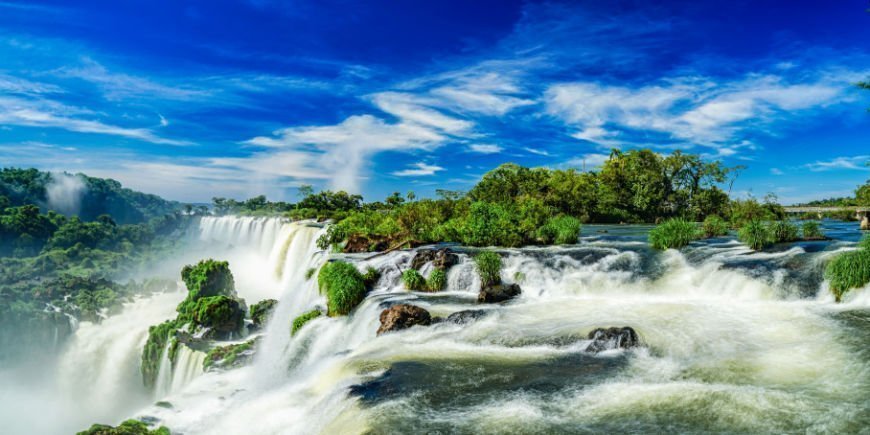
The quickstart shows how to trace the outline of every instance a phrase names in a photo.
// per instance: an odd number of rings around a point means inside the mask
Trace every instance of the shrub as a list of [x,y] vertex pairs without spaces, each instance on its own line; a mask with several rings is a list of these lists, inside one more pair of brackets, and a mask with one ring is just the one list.
[[726,221],[717,215],[711,215],[706,217],[702,225],[702,230],[704,237],[709,238],[727,235],[730,227]]
[[445,271],[438,269],[434,269],[427,280],[426,285],[427,289],[432,292],[436,292],[442,290],[446,284],[446,275]]
[[292,323],[291,335],[295,335],[305,324],[314,319],[321,316],[322,314],[319,310],[315,309],[302,314],[294,319]]
[[402,275],[402,279],[406,289],[414,291],[425,291],[427,286],[426,281],[423,277],[417,270],[413,269],[409,269],[404,271]]
[[328,316],[346,315],[365,298],[366,288],[362,274],[351,264],[340,261],[326,263],[321,269],[318,275],[318,285],[321,292],[326,294],[327,298]]
[[809,240],[815,240],[824,239],[824,235],[821,230],[820,225],[817,221],[807,221],[802,224],[801,230],[803,238]]
[[170,435],[170,430],[162,426],[154,430],[150,430],[146,424],[137,420],[131,419],[125,421],[116,427],[100,424],[94,424],[89,429],[77,433],[77,435]]
[[693,240],[698,239],[698,229],[695,223],[678,218],[668,220],[654,228],[649,234],[649,241],[652,247],[656,249],[677,249],[686,246]]
[[580,235],[582,226],[579,220],[570,216],[561,216],[550,218],[543,226],[538,229],[537,234],[539,240],[546,244],[573,244],[577,242]]
[[363,275],[363,279],[367,287],[370,288],[374,286],[380,278],[381,274],[378,270],[372,267],[368,267]]
[[786,220],[782,220],[771,223],[770,230],[772,232],[774,241],[778,243],[794,241],[798,239],[798,230],[797,226]]
[[746,244],[753,250],[760,250],[769,245],[774,243],[775,239],[770,227],[763,222],[756,220],[754,220],[741,227],[738,232],[738,237],[740,241]]
[[500,275],[502,267],[502,260],[499,254],[491,251],[485,251],[478,254],[474,257],[475,265],[481,280],[483,287],[500,284],[501,280]]
[[870,250],[866,249],[859,249],[861,250],[842,253],[829,262],[825,271],[825,276],[830,282],[830,288],[837,302],[841,301],[843,295],[851,289],[863,287],[870,281]]

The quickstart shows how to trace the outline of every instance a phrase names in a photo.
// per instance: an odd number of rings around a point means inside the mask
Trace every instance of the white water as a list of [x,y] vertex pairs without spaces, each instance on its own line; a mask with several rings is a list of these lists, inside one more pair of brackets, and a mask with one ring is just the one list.
[[[475,305],[477,278],[467,255],[449,273],[446,291],[435,294],[408,293],[402,287],[400,277],[414,253],[398,251],[366,261],[363,255],[345,256],[362,270],[371,265],[383,273],[376,290],[348,317],[314,319],[292,338],[288,327],[295,316],[325,302],[305,272],[322,264],[327,258],[314,244],[322,229],[269,218],[203,218],[198,236],[212,257],[229,260],[240,294],[252,303],[269,296],[280,300],[251,366],[235,370],[201,373],[202,352],[180,351],[175,369],[163,374],[157,398],[172,402],[172,409],[144,405],[138,412],[112,413],[115,423],[129,416],[148,415],[180,433],[361,433],[371,430],[386,433],[425,432],[520,433],[588,430],[595,432],[647,432],[671,423],[674,431],[795,432],[850,432],[869,415],[870,365],[845,338],[844,326],[832,316],[843,311],[870,308],[870,288],[851,293],[844,304],[835,305],[822,284],[816,297],[801,297],[781,265],[811,255],[797,247],[777,253],[752,253],[737,242],[695,247],[685,253],[669,251],[653,256],[638,242],[586,240],[578,247],[505,250],[504,280],[522,271],[523,296],[505,305]],[[468,325],[440,324],[376,337],[381,302],[399,300],[419,305],[439,317],[464,309],[487,309],[491,315]],[[411,391],[370,405],[348,394],[348,387],[374,378],[404,360],[430,367],[410,377]],[[601,326],[633,326],[647,347],[633,351],[609,351],[597,356],[584,356],[587,332]],[[536,387],[508,388],[539,376],[543,385],[557,384],[555,391],[538,391]],[[551,363],[580,357],[567,375],[553,370]],[[590,361],[615,367],[599,375],[583,371]],[[733,265],[746,261],[773,265],[769,271]],[[818,267],[827,251],[809,256],[808,267]],[[474,397],[472,403],[453,403],[465,397]],[[93,390],[112,392],[106,385]]]

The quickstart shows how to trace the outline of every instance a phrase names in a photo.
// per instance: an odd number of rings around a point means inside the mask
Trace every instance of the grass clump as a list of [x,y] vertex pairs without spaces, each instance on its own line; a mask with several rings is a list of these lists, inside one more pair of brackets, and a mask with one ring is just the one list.
[[771,228],[762,221],[755,220],[749,222],[739,229],[738,233],[738,237],[740,241],[746,244],[753,250],[760,250],[774,243],[775,242],[775,238]]
[[702,232],[705,238],[712,238],[727,235],[729,230],[729,224],[722,218],[717,215],[708,215],[702,224]]
[[250,360],[253,355],[253,349],[258,339],[254,339],[239,344],[235,344],[213,348],[207,353],[203,363],[203,370],[206,371],[213,367],[232,368],[240,367]]
[[366,294],[366,286],[362,274],[351,264],[340,261],[326,263],[321,269],[318,275],[318,285],[321,293],[325,293],[327,297],[328,316],[347,315],[364,299]]
[[480,277],[483,288],[484,287],[501,284],[501,280],[500,275],[502,267],[502,260],[500,255],[491,251],[484,251],[475,256],[474,258],[476,269]]
[[807,221],[803,223],[801,229],[802,237],[806,240],[821,240],[825,238],[824,234],[822,233],[821,228],[819,222],[815,221]]
[[786,220],[781,220],[772,223],[770,226],[770,231],[772,232],[774,241],[778,243],[789,242],[797,240],[799,231],[797,226]]
[[863,248],[857,251],[853,251],[842,253],[829,262],[825,271],[825,276],[830,282],[830,288],[837,302],[841,301],[844,294],[852,289],[863,287],[870,282],[870,249]]
[[363,279],[367,287],[370,288],[374,286],[377,283],[381,276],[380,272],[376,268],[369,266],[371,267],[367,267],[366,271],[363,275]]
[[302,314],[294,319],[292,323],[291,335],[295,335],[305,324],[314,319],[321,316],[322,314],[320,310],[315,309]]
[[539,240],[545,244],[574,244],[578,242],[582,227],[580,220],[570,216],[564,215],[548,219],[546,223],[538,229],[537,234]]
[[402,275],[402,279],[406,289],[412,291],[425,291],[427,288],[427,284],[425,279],[417,270],[413,269],[409,269],[404,271]]
[[135,419],[131,419],[125,421],[116,427],[102,424],[94,424],[87,430],[78,432],[77,435],[170,435],[170,430],[163,426],[151,431],[145,423]]
[[677,249],[686,246],[692,241],[698,238],[698,229],[695,223],[678,218],[668,220],[654,228],[649,234],[649,242],[653,248],[662,250],[669,249]]
[[446,272],[439,269],[434,269],[430,274],[427,280],[426,285],[428,291],[433,292],[441,291],[446,284]]

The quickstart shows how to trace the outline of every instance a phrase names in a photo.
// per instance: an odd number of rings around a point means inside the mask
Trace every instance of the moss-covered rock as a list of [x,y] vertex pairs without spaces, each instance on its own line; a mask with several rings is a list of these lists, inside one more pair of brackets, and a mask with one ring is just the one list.
[[380,278],[382,274],[378,270],[372,267],[368,267],[363,275],[363,279],[367,288],[369,289],[373,288]]
[[89,429],[77,433],[77,435],[171,435],[170,429],[162,427],[152,430],[144,423],[138,420],[130,419],[122,423],[116,427],[100,424],[94,424]]
[[295,318],[292,323],[291,335],[295,335],[297,331],[301,329],[307,322],[321,316],[322,314],[320,310],[315,309],[305,313]]
[[277,305],[278,301],[274,299],[266,299],[251,306],[250,311],[251,319],[255,328],[262,328],[267,323],[269,318]]
[[175,320],[170,320],[157,325],[149,327],[149,335],[142,353],[140,371],[143,377],[143,382],[146,387],[150,389],[154,387],[159,371],[161,360],[170,340],[175,340],[175,333],[179,326]]
[[214,369],[229,369],[241,367],[248,363],[253,358],[259,338],[257,338],[243,343],[213,348],[207,354],[203,362],[203,370],[206,371]]
[[236,296],[234,280],[227,261],[218,261],[211,259],[201,261],[195,265],[186,265],[182,270],[181,274],[189,292],[188,300],[196,300],[203,297],[218,296]]
[[243,305],[239,300],[224,296],[209,296],[197,300],[192,312],[192,321],[196,328],[209,328],[203,338],[212,339],[227,339],[233,337],[238,337],[242,331],[246,310]]
[[321,269],[318,275],[318,284],[321,293],[325,293],[327,297],[327,314],[331,316],[346,315],[364,299],[366,294],[366,286],[362,274],[351,264],[340,261],[326,263]]
[[427,287],[425,278],[415,269],[408,269],[402,273],[402,278],[405,288],[410,291],[425,291]]

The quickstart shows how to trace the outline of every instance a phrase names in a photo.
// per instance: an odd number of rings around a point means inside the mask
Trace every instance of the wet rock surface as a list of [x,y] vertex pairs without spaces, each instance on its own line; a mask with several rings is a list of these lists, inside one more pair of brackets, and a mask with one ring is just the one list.
[[379,335],[388,332],[397,331],[409,328],[416,325],[421,325],[425,326],[430,325],[432,320],[429,312],[422,308],[413,305],[405,304],[398,304],[384,310],[380,315],[380,321],[381,325],[376,333]]
[[590,332],[586,338],[593,340],[586,349],[587,352],[598,353],[606,350],[617,349],[627,349],[639,346],[639,338],[635,330],[630,327],[611,327],[609,328],[598,328]]
[[519,285],[514,283],[510,284],[503,284],[492,285],[483,287],[479,293],[478,298],[478,302],[485,303],[496,303],[509,300],[521,294],[522,291]]
[[463,310],[451,314],[443,321],[447,322],[459,324],[465,324],[473,322],[482,318],[489,314],[486,310]]
[[441,270],[446,270],[459,263],[459,256],[447,248],[443,248],[441,249],[423,249],[418,251],[411,262],[411,268],[416,269],[421,269],[427,262],[432,262],[434,267]]

